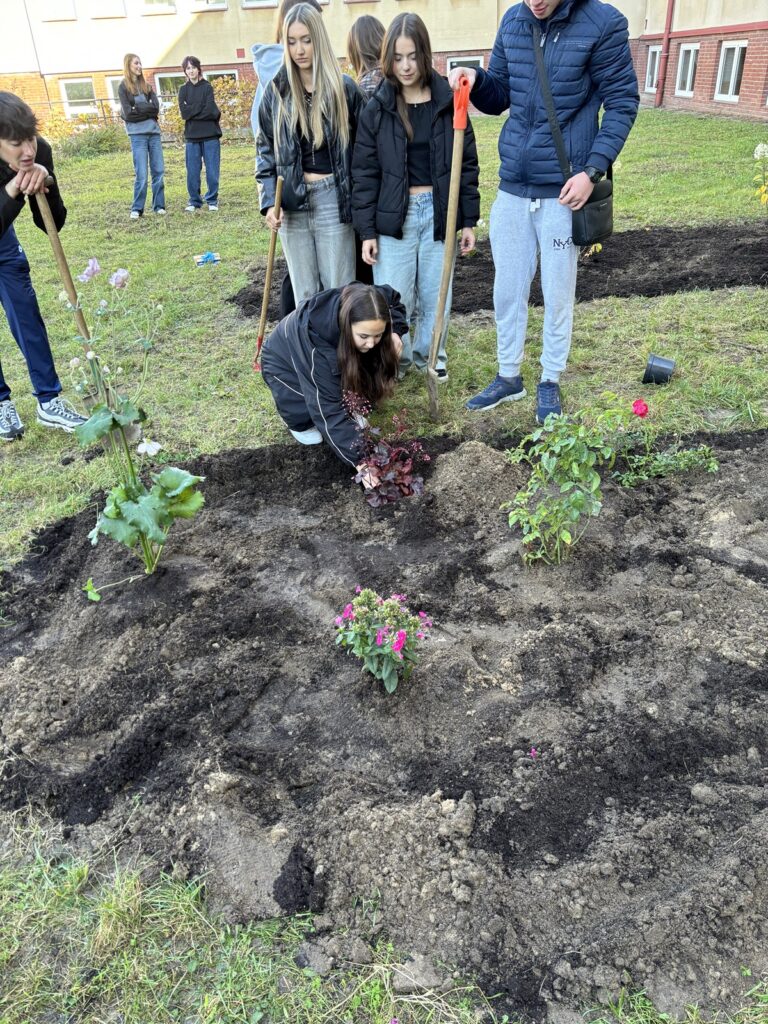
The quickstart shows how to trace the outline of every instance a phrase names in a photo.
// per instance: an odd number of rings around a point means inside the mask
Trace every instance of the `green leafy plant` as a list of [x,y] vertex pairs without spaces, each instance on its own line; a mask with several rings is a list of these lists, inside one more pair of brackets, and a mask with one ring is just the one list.
[[756,146],[753,154],[757,165],[753,180],[756,187],[755,195],[765,211],[768,215],[768,143],[761,143]]
[[659,452],[649,451],[641,453],[626,452],[624,458],[628,468],[624,471],[615,473],[616,478],[623,487],[633,487],[654,478],[661,478],[680,473],[695,471],[704,471],[708,473],[718,472],[719,464],[710,447],[705,445],[701,445],[694,448],[685,449],[669,448]]
[[62,156],[75,159],[89,159],[103,154],[127,151],[130,147],[130,141],[122,125],[115,124],[90,125],[62,139],[59,146]]
[[362,660],[364,669],[383,682],[387,693],[393,693],[400,682],[408,679],[418,659],[416,651],[418,643],[426,638],[433,623],[425,611],[420,611],[414,615],[406,605],[406,595],[393,594],[387,599],[382,598],[374,590],[357,587],[355,597],[335,619],[337,643]]
[[[161,472],[150,474],[149,484],[142,478],[143,456],[153,457],[160,451],[160,445],[146,438],[140,441],[134,450],[132,443],[139,439],[146,415],[137,402],[147,377],[149,353],[152,347],[155,322],[152,310],[140,323],[124,299],[119,299],[117,309],[101,299],[96,311],[101,330],[108,317],[121,313],[128,318],[134,331],[141,329],[142,369],[138,388],[130,397],[120,393],[116,374],[111,380],[109,368],[101,362],[92,348],[87,351],[84,365],[78,358],[70,363],[72,371],[80,374],[78,385],[82,393],[87,389],[95,404],[87,421],[76,428],[75,434],[82,447],[103,440],[118,482],[108,494],[106,504],[89,536],[93,545],[97,545],[100,536],[107,536],[138,552],[143,560],[145,574],[155,571],[171,527],[177,518],[191,518],[204,505],[204,499],[197,486],[204,478],[175,467],[166,467]],[[130,276],[127,270],[121,269],[110,276],[109,283],[116,292],[126,288]],[[92,258],[78,279],[85,284],[101,273],[98,261]],[[101,600],[100,588],[90,578],[83,588],[90,601]],[[94,344],[99,331],[90,338]]]
[[590,518],[599,515],[602,507],[601,479],[598,469],[605,465],[612,466],[616,456],[615,448],[606,438],[616,433],[627,423],[628,415],[622,410],[608,409],[591,418],[584,411],[573,417],[550,415],[542,426],[523,439],[518,448],[506,453],[510,462],[517,464],[525,462],[532,467],[526,488],[520,490],[512,502],[505,503],[502,508],[509,511],[509,525],[520,527],[523,537],[523,559],[528,565],[538,561],[558,565],[578,542],[586,529]]

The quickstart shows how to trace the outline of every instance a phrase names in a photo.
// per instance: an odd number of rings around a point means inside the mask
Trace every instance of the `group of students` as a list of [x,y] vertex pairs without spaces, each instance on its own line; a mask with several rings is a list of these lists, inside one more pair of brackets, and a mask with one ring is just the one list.
[[[426,369],[444,252],[453,139],[453,95],[463,75],[470,80],[472,104],[486,114],[510,113],[500,133],[500,186],[490,217],[499,372],[486,388],[466,403],[468,410],[486,410],[526,396],[521,375],[530,285],[540,263],[544,298],[542,373],[536,392],[536,419],[561,411],[559,379],[565,368],[571,341],[578,251],[571,239],[571,219],[618,156],[634,122],[640,100],[624,16],[603,0],[523,0],[505,12],[487,69],[454,68],[446,80],[434,71],[428,30],[418,15],[400,13],[387,29],[369,15],[354,22],[348,49],[359,81],[342,74],[324,25],[319,0],[281,0],[276,43],[252,49],[260,81],[252,116],[257,138],[256,172],[261,210],[269,227],[280,233],[296,307],[265,340],[261,370],[283,420],[296,439],[305,444],[327,443],[342,461],[358,464],[361,435],[343,397],[350,391],[376,406],[411,365]],[[38,398],[38,420],[53,399],[65,410],[46,338],[36,357],[16,310],[22,304],[38,342],[44,335],[26,261],[10,226],[26,196],[33,199],[53,167],[48,146],[41,167],[30,149],[46,146],[36,135],[33,112],[15,96],[0,93],[0,296],[13,332],[27,360]],[[146,163],[159,148],[158,99],[144,81],[139,58],[127,54],[120,98],[138,169],[133,214],[140,215],[146,195]],[[209,87],[195,58],[186,58],[180,108],[209,176],[208,204],[216,205],[210,176],[219,161],[205,152],[202,124],[219,121],[200,88]],[[472,251],[479,212],[478,161],[471,123],[465,132],[459,201],[460,252]],[[571,165],[571,176],[564,182],[537,74],[533,42],[538,38]],[[0,370],[0,440],[19,436],[22,429]],[[162,169],[153,170],[153,207],[163,211]],[[437,379],[448,380],[444,335],[438,350]],[[14,292],[9,284],[13,262],[21,283]],[[3,119],[3,95],[18,105]],[[283,177],[282,202],[276,207],[277,176]],[[198,192],[190,195],[190,208],[202,203]],[[138,166],[144,158],[143,193]],[[199,175],[197,156],[187,158]]]
[[[500,135],[500,188],[489,219],[495,270],[494,302],[497,325],[499,372],[490,384],[465,404],[470,411],[486,410],[527,395],[521,375],[530,285],[540,262],[545,308],[541,379],[536,390],[536,419],[561,412],[560,385],[571,343],[578,251],[571,238],[571,214],[582,207],[620,152],[638,111],[639,93],[629,48],[627,19],[600,0],[523,0],[503,15],[488,69],[454,68],[447,81],[434,70],[428,28],[417,14],[401,13],[386,30],[379,24],[377,50],[373,18],[359,19],[366,31],[352,30],[349,49],[359,82],[341,74],[317,0],[282,0],[277,35],[283,50],[253,47],[261,84],[253,119],[257,137],[256,171],[262,212],[270,229],[279,232],[298,309],[283,320],[264,345],[261,370],[281,416],[295,438],[306,445],[327,442],[343,462],[359,462],[361,435],[345,405],[345,392],[356,391],[372,406],[388,395],[410,366],[426,371],[444,254],[453,142],[453,95],[464,75],[470,81],[472,103],[485,114],[510,113]],[[480,209],[477,151],[470,123],[464,135],[458,214],[461,254],[472,252]],[[564,182],[537,73],[534,46],[538,37],[571,164],[571,175]],[[435,367],[439,381],[448,379],[445,342],[447,315]],[[353,283],[359,262],[373,269],[373,285]],[[280,208],[276,204],[277,177],[284,179]]]
[[[186,78],[178,93],[179,110],[184,123],[185,157],[188,199],[185,212],[195,212],[205,203],[210,213],[218,210],[220,162],[221,114],[216,102],[212,86],[204,77],[199,59],[190,55],[183,59],[181,66]],[[138,55],[130,53],[124,56],[124,77],[118,88],[120,107],[131,147],[135,174],[133,200],[130,213],[131,220],[137,220],[144,214],[150,177],[152,192],[152,209],[155,214],[165,215],[164,162],[159,124],[160,104],[158,97],[144,76],[142,62]],[[205,166],[206,194],[201,198],[202,166]]]

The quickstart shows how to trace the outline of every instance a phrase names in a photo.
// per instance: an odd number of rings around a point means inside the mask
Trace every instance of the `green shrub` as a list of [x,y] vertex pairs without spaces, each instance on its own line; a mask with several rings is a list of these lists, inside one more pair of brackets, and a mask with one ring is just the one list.
[[79,159],[85,159],[105,154],[129,150],[130,144],[125,129],[119,125],[110,125],[99,127],[86,127],[60,141],[60,152],[64,157]]

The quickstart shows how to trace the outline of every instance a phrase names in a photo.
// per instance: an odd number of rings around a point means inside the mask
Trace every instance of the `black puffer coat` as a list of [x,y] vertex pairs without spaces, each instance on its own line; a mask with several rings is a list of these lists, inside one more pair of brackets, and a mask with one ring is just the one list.
[[[409,193],[407,161],[407,136],[397,110],[395,89],[389,81],[383,81],[367,105],[360,118],[353,157],[353,222],[360,239],[368,240],[380,235],[402,238],[402,229],[408,211]],[[430,157],[433,190],[435,241],[444,241],[445,237],[453,145],[453,93],[445,79],[433,72],[430,85],[433,111]],[[479,167],[473,130],[469,120],[465,134],[458,217],[458,227],[474,227],[480,216]]]
[[[277,177],[281,174],[284,178],[282,197],[282,209],[293,212],[306,209],[308,192],[304,177],[299,132],[291,133],[288,125],[284,124],[276,147],[274,135],[274,128],[278,107],[278,94],[285,102],[289,102],[290,90],[286,71],[283,65],[266,90],[259,111],[260,128],[257,143],[256,178],[259,186],[261,214],[265,214],[274,205]],[[343,149],[338,138],[330,138],[326,130],[325,139],[328,145],[335,183],[341,223],[352,223],[351,197],[352,185],[351,165],[352,153],[359,117],[364,104],[364,97],[352,79],[345,75],[343,79],[349,115],[349,128],[350,142],[347,150]]]
[[[322,434],[336,456],[344,462],[355,466],[359,460],[360,432],[343,405],[340,368],[338,364],[339,316],[342,288],[321,291],[305,301],[282,321],[265,341],[261,354],[262,374],[275,399],[278,412],[288,425],[301,430],[311,421]],[[386,285],[377,286],[385,295],[390,309],[393,332],[401,336],[408,330],[405,312],[398,292]]]

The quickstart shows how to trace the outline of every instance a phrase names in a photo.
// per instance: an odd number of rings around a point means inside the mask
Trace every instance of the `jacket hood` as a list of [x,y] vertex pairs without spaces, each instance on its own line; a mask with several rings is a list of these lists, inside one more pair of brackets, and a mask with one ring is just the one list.
[[256,43],[251,48],[254,68],[260,81],[267,83],[274,77],[283,63],[284,53],[283,46],[275,43],[269,44]]
[[326,348],[337,349],[340,335],[339,322],[339,309],[341,301],[341,288],[335,288],[320,292],[308,299],[302,309],[300,315],[305,322],[307,331],[312,345],[316,348]]
[[[433,70],[430,85],[430,91],[439,111],[446,107],[453,104],[453,92],[446,79]],[[394,85],[384,78],[371,98],[379,103],[382,108],[392,113],[397,113],[397,91]]]

